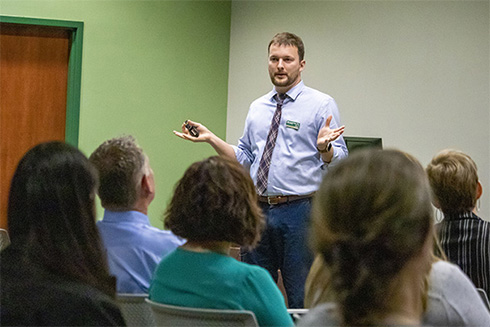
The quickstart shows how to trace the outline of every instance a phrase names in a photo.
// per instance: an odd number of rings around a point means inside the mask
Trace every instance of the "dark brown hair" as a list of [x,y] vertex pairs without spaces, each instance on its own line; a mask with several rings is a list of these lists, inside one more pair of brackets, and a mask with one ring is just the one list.
[[36,146],[27,152],[20,161],[13,177],[9,195],[8,212],[9,230],[13,246],[21,251],[23,257],[18,259],[30,264],[34,264],[55,275],[85,283],[94,287],[113,297],[115,296],[115,281],[109,274],[105,255],[95,222],[95,191],[97,183],[97,172],[82,153],[70,145],[60,142],[48,142]]
[[433,194],[443,213],[448,214],[456,214],[473,210],[476,205],[478,180],[477,167],[474,161],[467,155],[459,151],[453,150],[443,150],[434,157],[426,169]]
[[170,204],[165,213],[165,227],[173,231],[173,233],[190,241],[204,242],[209,241],[227,241],[243,246],[253,246],[258,242],[264,223],[262,212],[257,203],[257,197],[253,183],[249,175],[237,161],[217,156],[214,156],[191,165],[177,184]]
[[305,52],[304,45],[302,39],[298,36],[294,34],[286,32],[282,32],[275,35],[268,45],[268,52],[270,49],[271,45],[275,44],[280,45],[293,46],[297,48],[299,57],[299,61],[303,61]]
[[[312,240],[315,251],[321,254],[330,274],[331,289],[339,305],[343,325],[372,325],[378,323],[386,313],[388,306],[390,286],[407,262],[421,252],[432,231],[432,211],[428,181],[421,165],[402,152],[391,150],[363,150],[354,153],[330,170],[316,195],[313,207]],[[423,290],[421,286],[421,298]]]

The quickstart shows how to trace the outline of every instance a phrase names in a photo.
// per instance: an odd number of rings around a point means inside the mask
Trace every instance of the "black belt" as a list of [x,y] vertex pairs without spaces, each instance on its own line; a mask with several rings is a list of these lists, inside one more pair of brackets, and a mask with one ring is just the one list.
[[273,205],[285,203],[288,203],[302,199],[314,197],[312,196],[316,193],[315,192],[305,195],[299,195],[269,196],[264,196],[258,195],[258,200],[261,202],[268,203],[269,205]]

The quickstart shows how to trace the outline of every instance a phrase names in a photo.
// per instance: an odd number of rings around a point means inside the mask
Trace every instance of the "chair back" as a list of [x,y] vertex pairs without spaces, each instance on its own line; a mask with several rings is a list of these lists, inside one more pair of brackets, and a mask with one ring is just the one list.
[[252,311],[240,310],[230,310],[212,309],[192,308],[168,305],[159,303],[146,299],[146,300],[150,305],[155,318],[156,326],[201,326],[205,327],[212,326],[234,327],[238,326],[259,327],[254,313]]
[[128,327],[139,326],[154,327],[155,323],[150,305],[144,300],[148,298],[148,294],[138,294],[118,293],[116,296],[116,300]]
[[10,246],[10,240],[8,232],[4,229],[0,229],[0,251],[1,251],[7,247],[9,244]]
[[490,311],[490,303],[489,299],[485,290],[480,288],[476,288],[484,303],[488,310]]
[[287,311],[295,324],[299,322],[303,316],[307,314],[309,310],[308,308],[304,308],[302,309],[287,309]]

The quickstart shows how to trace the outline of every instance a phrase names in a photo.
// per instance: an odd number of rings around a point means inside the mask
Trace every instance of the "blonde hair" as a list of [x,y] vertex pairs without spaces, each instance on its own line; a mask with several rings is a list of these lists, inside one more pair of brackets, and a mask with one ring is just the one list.
[[432,190],[434,198],[436,203],[445,214],[452,214],[470,211],[476,206],[478,180],[477,167],[474,161],[467,155],[460,151],[447,149],[440,152],[435,156],[427,167],[426,170]]
[[306,280],[305,285],[305,293],[304,304],[305,308],[312,308],[321,303],[330,302],[334,301],[334,300],[329,289],[330,281],[330,275],[321,255],[316,255]]
[[[432,209],[430,201],[430,189],[423,169],[419,163],[402,152],[393,150],[377,151],[370,150],[354,153],[331,170],[321,185],[314,202],[312,220],[312,239],[314,250],[322,255],[323,260],[328,269],[328,275],[319,278],[328,278],[328,287],[339,306],[343,325],[370,325],[378,323],[389,309],[390,304],[388,295],[392,284],[409,261],[421,252],[432,232]],[[421,284],[420,294],[425,293]],[[420,274],[428,274],[421,270]]]

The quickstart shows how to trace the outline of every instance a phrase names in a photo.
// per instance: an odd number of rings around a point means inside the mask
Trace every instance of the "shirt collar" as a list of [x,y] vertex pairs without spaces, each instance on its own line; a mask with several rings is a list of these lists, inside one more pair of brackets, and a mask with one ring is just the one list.
[[138,223],[147,225],[151,225],[150,224],[148,216],[138,211],[123,211],[119,212],[107,210],[104,211],[103,222],[112,222],[116,223],[121,222],[127,222]]
[[[286,92],[287,96],[293,100],[294,102],[304,89],[305,87],[304,82],[301,80],[299,83],[292,88]],[[275,95],[278,93],[274,88],[269,94],[269,99],[274,102],[276,102],[274,99]]]
[[468,211],[464,212],[460,212],[448,214],[444,214],[444,219],[451,220],[470,219],[480,219],[478,216],[471,211]]

